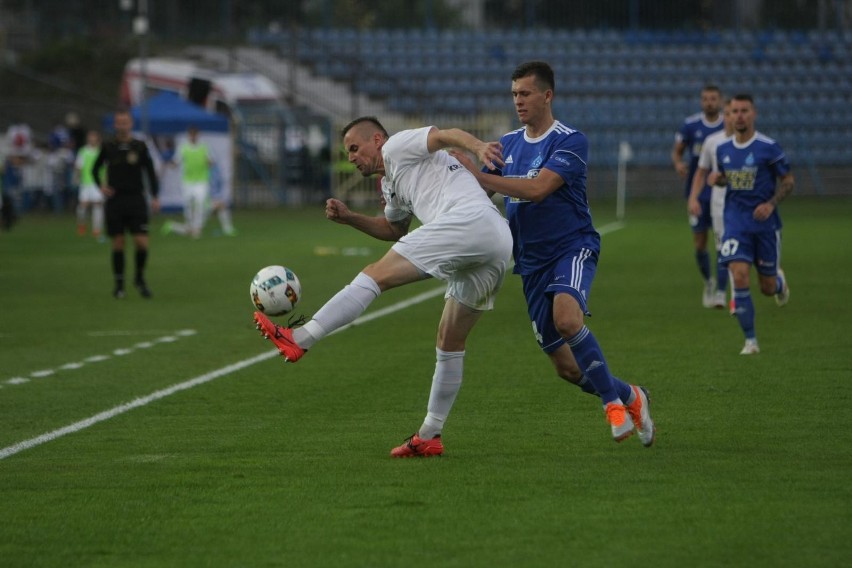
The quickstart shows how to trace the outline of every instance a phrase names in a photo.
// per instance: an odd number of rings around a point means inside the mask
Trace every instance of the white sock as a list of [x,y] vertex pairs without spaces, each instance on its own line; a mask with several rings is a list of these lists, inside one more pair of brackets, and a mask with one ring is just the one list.
[[446,352],[436,348],[437,360],[428,404],[426,417],[418,432],[421,439],[429,439],[433,438],[441,433],[446,419],[454,403],[457,394],[462,384],[464,356],[466,352]]
[[193,200],[192,206],[190,210],[190,221],[189,223],[190,233],[195,236],[200,235],[203,228],[205,217],[205,211],[204,202],[201,200]]
[[84,225],[86,221],[86,206],[79,202],[76,209],[76,213],[77,221],[78,225]]
[[104,223],[104,208],[103,204],[96,203],[92,205],[92,229],[93,233],[99,234],[102,232]]
[[377,283],[369,276],[362,272],[357,275],[353,281],[334,296],[314,315],[311,321],[293,331],[293,337],[297,344],[304,349],[309,349],[316,342],[335,330],[353,321],[364,312],[371,302],[380,295],[381,291]]
[[234,229],[231,218],[231,213],[229,209],[223,206],[217,213],[219,222],[223,232],[227,234],[232,233]]

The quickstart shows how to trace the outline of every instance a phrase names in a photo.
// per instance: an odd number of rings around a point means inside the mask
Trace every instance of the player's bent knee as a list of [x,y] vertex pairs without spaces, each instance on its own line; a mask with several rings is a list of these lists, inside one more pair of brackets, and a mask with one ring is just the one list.
[[583,318],[570,317],[559,318],[554,321],[554,324],[561,337],[569,338],[574,336],[581,331],[584,325]]

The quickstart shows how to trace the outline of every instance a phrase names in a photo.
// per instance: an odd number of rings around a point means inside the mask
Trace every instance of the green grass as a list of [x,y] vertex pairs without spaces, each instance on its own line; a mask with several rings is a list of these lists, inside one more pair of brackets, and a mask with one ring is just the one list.
[[[635,439],[613,444],[596,400],[558,380],[533,340],[517,276],[511,278],[468,342],[465,383],[444,433],[447,455],[432,460],[391,460],[387,451],[420,426],[434,366],[434,338],[442,300],[438,297],[327,338],[296,366],[271,358],[0,460],[0,564],[7,566],[615,566],[841,566],[852,556],[852,467],[848,381],[852,375],[849,295],[852,200],[798,198],[785,203],[784,263],[792,288],[792,302],[782,310],[755,292],[760,356],[740,357],[742,335],[734,319],[703,307],[682,202],[630,203],[626,227],[605,237],[588,320],[617,375],[650,388],[659,430],[656,447],[645,449]],[[368,263],[380,257],[388,245],[324,220],[321,209],[309,209],[236,213],[239,238],[207,237],[198,241],[153,234],[148,281],[156,297],[145,302],[131,289],[123,302],[111,298],[108,247],[75,236],[72,217],[27,217],[0,241],[0,450],[153,393],[271,350],[252,327],[248,283],[261,266],[282,262],[297,271],[304,288],[299,312],[312,313]],[[434,281],[385,293],[369,308],[372,312],[438,286]],[[315,254],[316,247],[355,248],[359,256]],[[598,227],[607,223],[611,204],[594,204]],[[61,367],[97,355],[110,356],[75,369]]]

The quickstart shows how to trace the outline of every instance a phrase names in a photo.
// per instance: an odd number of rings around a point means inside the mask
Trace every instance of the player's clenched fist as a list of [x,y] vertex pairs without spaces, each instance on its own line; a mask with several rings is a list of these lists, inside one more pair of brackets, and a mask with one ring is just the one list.
[[326,201],[326,217],[330,220],[340,223],[345,223],[350,211],[348,207],[341,201],[337,199],[331,198]]

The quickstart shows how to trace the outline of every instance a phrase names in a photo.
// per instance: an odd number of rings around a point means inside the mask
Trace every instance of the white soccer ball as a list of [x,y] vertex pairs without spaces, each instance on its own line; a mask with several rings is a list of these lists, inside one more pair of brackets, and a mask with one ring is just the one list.
[[301,283],[293,271],[283,266],[274,265],[265,267],[258,272],[251,281],[250,290],[251,299],[256,309],[269,316],[278,316],[290,312],[297,304],[301,297]]

